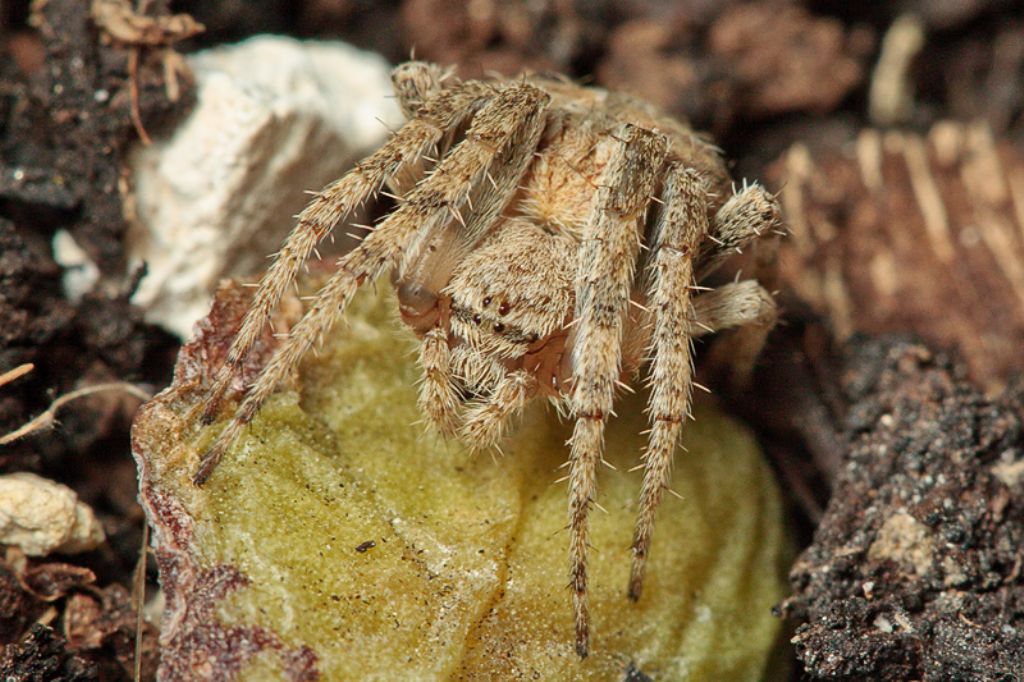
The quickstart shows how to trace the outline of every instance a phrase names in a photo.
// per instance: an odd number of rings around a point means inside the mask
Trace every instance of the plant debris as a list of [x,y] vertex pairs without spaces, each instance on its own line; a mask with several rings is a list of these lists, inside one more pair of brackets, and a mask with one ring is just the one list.
[[138,13],[129,0],[92,0],[90,14],[94,22],[113,39],[129,45],[167,46],[192,37],[204,31],[205,27],[187,14],[152,16]]
[[[135,80],[129,78],[129,47],[111,40],[93,23],[88,2],[53,0],[5,5],[0,34],[0,260],[0,453],[0,472],[36,472],[70,486],[79,504],[60,506],[61,513],[27,525],[80,518],[77,509],[92,508],[85,544],[93,546],[105,535],[107,541],[65,563],[26,557],[12,546],[0,563],[0,676],[5,680],[127,680],[133,678],[136,611],[126,590],[139,549],[142,515],[135,498],[135,480],[128,452],[127,424],[141,400],[97,387],[164,381],[171,367],[174,345],[170,337],[142,323],[142,314],[128,302],[140,272],[125,262],[122,241],[127,225],[122,204],[124,155],[137,138],[130,115],[134,89],[140,117],[155,131],[184,111],[188,103],[188,78],[177,72],[178,100],[171,98],[161,52],[140,46]],[[60,244],[73,246],[97,271],[73,299],[62,288],[65,271],[53,259]],[[143,627],[143,673],[152,680],[156,652],[155,629]],[[97,605],[97,618],[78,618],[73,640],[59,635],[86,598]],[[15,511],[43,512],[38,485],[31,502]],[[167,10],[163,2],[153,2],[148,12],[158,18]],[[10,370],[28,365],[35,368],[17,379]],[[54,548],[49,541],[28,550],[42,554]],[[57,539],[65,533],[54,525],[45,535]]]
[[5,647],[0,655],[0,671],[3,671],[5,682],[36,682],[42,680],[50,680],[62,682],[94,682],[99,679],[98,666],[67,650],[65,640],[50,627],[37,623],[31,628],[26,637],[16,644]]
[[[5,387],[0,398],[0,433],[9,433],[45,409],[53,395],[73,391],[81,383],[105,383],[124,378],[156,378],[168,372],[170,358],[155,362],[169,338],[142,323],[142,314],[128,303],[137,274],[128,271],[121,242],[127,226],[121,201],[123,156],[136,137],[131,120],[127,47],[105,44],[89,16],[89,3],[56,0],[35,4],[29,18],[36,31],[24,40],[33,40],[45,57],[28,73],[6,67],[0,70],[3,111],[0,146],[0,367],[5,369],[30,362],[38,368],[30,378]],[[0,456],[0,468],[39,469],[44,462],[53,464],[67,451],[82,457],[91,445],[107,437],[117,421],[95,412],[94,406],[111,403],[89,399],[67,416],[61,433],[6,448]],[[96,285],[73,305],[61,290],[61,270],[52,259],[50,241],[62,229],[102,273]],[[167,93],[164,68],[144,55],[138,70],[139,112],[151,127],[183,109],[187,101],[172,102]]]
[[949,122],[935,125],[925,138],[914,134],[864,129],[846,151],[833,149],[815,152],[802,143],[794,144],[769,174],[779,191],[790,234],[780,257],[781,278],[795,294],[828,320],[840,341],[856,331],[878,334],[911,330],[937,346],[958,345],[974,379],[991,394],[999,393],[1012,373],[1021,369],[1021,345],[1024,328],[1024,157],[1013,145],[998,142],[986,123],[966,125]]
[[[95,573],[87,568],[61,562],[29,559],[16,549],[8,548],[5,557],[0,560],[0,641],[9,643],[0,655],[0,672],[5,680],[42,680],[101,679],[106,680],[131,679],[135,663],[136,631],[136,613],[129,590],[116,583],[99,589]],[[155,673],[157,656],[157,629],[146,622],[140,632],[140,665],[146,679],[152,679]],[[51,626],[61,631],[60,637]]]

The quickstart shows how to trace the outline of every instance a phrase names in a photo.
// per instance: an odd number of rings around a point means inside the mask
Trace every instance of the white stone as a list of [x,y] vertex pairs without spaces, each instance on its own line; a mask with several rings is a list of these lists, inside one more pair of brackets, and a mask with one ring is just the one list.
[[76,493],[66,486],[28,472],[0,475],[0,544],[17,546],[28,556],[45,556],[53,552],[74,553],[93,549],[105,540],[103,529],[90,507],[79,501]]
[[55,233],[51,245],[54,261],[63,268],[62,283],[66,297],[73,303],[78,303],[84,295],[88,293],[94,288],[100,277],[99,269],[84,250],[80,247],[69,232],[63,229],[58,229]]
[[388,64],[379,56],[339,42],[297,41],[289,38],[262,36],[193,55],[187,59],[197,81],[197,102],[193,111],[169,139],[144,148],[141,144],[131,158],[135,210],[139,227],[130,234],[126,248],[133,262],[145,261],[149,269],[132,300],[146,311],[147,319],[187,339],[194,323],[208,312],[211,292],[222,277],[260,273],[267,265],[266,255],[276,250],[294,224],[294,215],[308,202],[307,190],[317,190],[342,174],[353,162],[381,143],[390,127],[400,126],[401,115],[391,93]]

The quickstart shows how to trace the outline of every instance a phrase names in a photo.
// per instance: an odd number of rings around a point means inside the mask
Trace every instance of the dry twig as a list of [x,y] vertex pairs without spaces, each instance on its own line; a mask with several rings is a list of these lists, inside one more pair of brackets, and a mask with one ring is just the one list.
[[[126,382],[109,382],[84,387],[70,392],[54,400],[47,410],[24,424],[20,427],[0,437],[0,445],[7,445],[33,433],[51,428],[55,425],[57,412],[67,404],[79,398],[106,391],[115,390],[121,390],[143,401],[147,400],[151,397],[150,393],[133,384]],[[7,382],[4,381],[11,372],[0,377],[0,386]]]

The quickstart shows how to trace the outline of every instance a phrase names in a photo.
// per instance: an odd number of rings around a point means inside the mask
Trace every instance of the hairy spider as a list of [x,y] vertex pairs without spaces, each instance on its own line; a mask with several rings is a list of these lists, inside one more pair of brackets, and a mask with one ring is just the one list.
[[358,287],[390,271],[404,320],[422,340],[420,356],[424,377],[418,404],[431,422],[475,448],[495,446],[512,418],[534,397],[547,397],[574,419],[569,478],[570,570],[578,655],[587,656],[589,643],[587,584],[588,511],[595,498],[595,467],[603,458],[603,432],[617,393],[645,370],[650,389],[650,427],[628,594],[639,599],[656,511],[667,485],[674,450],[689,409],[693,369],[693,340],[718,330],[737,328],[729,342],[734,379],[747,377],[777,314],[772,296],[753,279],[710,289],[696,285],[731,253],[773,231],[780,213],[774,197],[755,184],[734,192],[717,148],[683,125],[635,98],[550,77],[528,76],[516,80],[460,81],[436,65],[409,61],[393,71],[394,88],[408,121],[377,151],[315,196],[265,275],[205,403],[204,421],[210,422],[285,291],[320,242],[358,206],[389,186],[398,206],[337,261],[337,269],[248,390],[230,422],[204,456],[193,481],[201,485],[271,393],[341,316]]

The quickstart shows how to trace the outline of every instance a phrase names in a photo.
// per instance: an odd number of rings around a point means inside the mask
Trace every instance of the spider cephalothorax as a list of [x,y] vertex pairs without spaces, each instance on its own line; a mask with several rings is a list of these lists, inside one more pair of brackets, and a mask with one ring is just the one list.
[[[388,187],[398,200],[396,209],[368,231],[356,247],[338,260],[337,269],[246,393],[237,412],[201,462],[195,481],[200,485],[273,390],[341,315],[358,287],[391,271],[403,319],[422,340],[420,358],[424,373],[419,406],[435,425],[478,449],[497,445],[511,419],[532,399],[546,396],[574,419],[569,476],[570,571],[576,617],[576,649],[581,657],[588,652],[587,563],[588,513],[595,495],[595,468],[602,458],[604,428],[618,390],[643,375],[649,385],[650,444],[643,454],[644,477],[628,595],[638,599],[657,506],[665,489],[678,436],[690,410],[693,340],[717,330],[735,328],[730,343],[734,379],[746,378],[777,314],[772,297],[753,279],[709,289],[696,285],[732,252],[773,232],[779,215],[775,199],[756,184],[734,193],[716,148],[686,127],[635,98],[548,78],[461,82],[431,63],[409,62],[393,72],[396,93],[409,121],[381,148],[315,197],[266,274],[208,399],[204,416],[210,422],[282,295],[321,240],[356,207]],[[762,241],[759,264],[770,264],[773,238]]]

